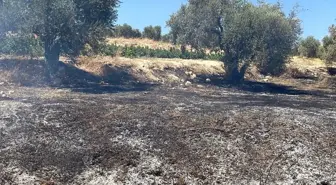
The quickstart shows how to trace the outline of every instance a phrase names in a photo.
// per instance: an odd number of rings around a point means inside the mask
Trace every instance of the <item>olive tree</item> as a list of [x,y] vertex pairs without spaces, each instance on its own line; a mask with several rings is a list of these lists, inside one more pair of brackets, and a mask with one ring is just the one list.
[[124,25],[118,25],[115,27],[114,34],[115,37],[119,37],[132,38],[140,38],[142,35],[139,29],[133,29],[132,26],[131,26],[127,24],[122,24]]
[[147,38],[152,39],[157,41],[161,40],[161,36],[162,32],[161,34],[162,31],[161,26],[148,26],[144,28],[143,34],[142,34],[144,38]]
[[335,25],[331,25],[329,29],[329,36],[326,36],[323,40],[323,46],[325,50],[325,58],[328,65],[332,65],[332,66],[336,64],[336,27]]
[[36,34],[42,41],[44,46],[45,58],[51,70],[57,68],[59,61],[60,53],[71,56],[77,56],[86,43],[95,44],[104,39],[104,38],[111,30],[117,17],[116,9],[119,3],[119,0],[56,0],[1,0],[0,9],[0,29],[6,32],[11,32],[19,34]]
[[182,6],[180,10],[171,16],[170,20],[167,21],[167,25],[171,28],[171,33],[174,37],[177,43],[189,45],[196,49],[207,48],[219,48],[225,52],[225,56],[222,61],[225,63],[228,79],[236,82],[243,81],[246,69],[254,62],[259,68],[261,72],[266,73],[274,74],[280,70],[283,66],[301,32],[300,25],[300,21],[296,16],[295,10],[286,17],[279,4],[274,4],[262,3],[255,5],[244,0],[211,0],[207,1],[201,0],[189,0],[188,4]]
[[309,36],[305,39],[301,40],[299,46],[298,50],[300,55],[305,57],[312,58],[316,58],[318,55],[320,47],[320,41],[316,39],[312,36]]

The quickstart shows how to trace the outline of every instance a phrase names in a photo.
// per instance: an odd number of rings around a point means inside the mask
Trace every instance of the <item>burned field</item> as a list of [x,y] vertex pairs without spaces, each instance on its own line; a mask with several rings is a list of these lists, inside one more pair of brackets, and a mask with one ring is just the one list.
[[80,89],[28,88],[2,85],[0,90],[8,94],[0,99],[0,184],[275,184],[300,184],[335,183],[336,167],[336,97],[332,94],[308,94],[294,95],[290,93],[258,93],[231,88],[206,86],[207,87],[156,87],[140,90],[93,92]]

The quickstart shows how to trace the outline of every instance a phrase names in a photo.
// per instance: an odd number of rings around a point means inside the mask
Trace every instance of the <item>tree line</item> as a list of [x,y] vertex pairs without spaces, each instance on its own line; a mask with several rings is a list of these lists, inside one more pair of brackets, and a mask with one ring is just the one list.
[[322,40],[322,42],[312,36],[308,36],[308,37],[304,39],[300,39],[300,40],[297,47],[295,48],[294,53],[303,57],[312,58],[319,58],[326,61],[329,65],[336,61],[336,26],[334,25],[333,25],[329,27],[329,35],[325,36]]
[[[256,4],[243,0],[190,0],[171,16],[167,23],[170,28],[170,34],[162,35],[160,26],[148,26],[141,32],[126,24],[116,26],[118,0],[31,0],[27,1],[17,0],[0,0],[0,51],[7,50],[14,53],[23,53],[31,50],[37,53],[43,53],[51,73],[58,69],[60,54],[74,58],[82,53],[87,44],[94,50],[99,50],[108,36],[139,37],[150,38],[154,40],[164,40],[181,45],[182,53],[186,53],[183,46],[189,46],[197,53],[207,50],[218,51],[225,54],[219,59],[225,63],[227,78],[233,82],[243,81],[246,70],[252,65],[257,66],[260,72],[264,74],[276,75],[282,72],[289,57],[295,53],[308,57],[314,57],[318,56],[326,60],[330,64],[336,61],[336,31],[335,26],[330,26],[329,35],[322,40],[322,44],[312,37],[300,40],[301,31],[301,20],[297,17],[298,10],[294,7],[289,14],[285,14],[280,3],[273,4],[260,1]],[[143,48],[128,48],[127,51],[132,51],[137,56],[142,56]],[[21,44],[29,47],[21,50],[17,49],[11,50],[11,46],[17,46]],[[171,56],[178,55],[175,51],[171,53],[157,54]],[[151,55],[152,51],[146,51],[144,55]],[[16,38],[8,40],[8,36],[13,36]],[[22,42],[18,39],[25,39],[28,41]],[[36,50],[35,46],[42,48]]]
[[132,26],[125,23],[125,24],[116,26],[111,34],[111,36],[115,37],[134,38],[146,38],[151,39],[157,41],[162,41],[167,42],[171,41],[168,39],[170,39],[168,34],[162,34],[162,30],[161,26],[155,26],[149,25],[151,26],[146,26],[142,32],[138,29],[136,29],[132,28]]

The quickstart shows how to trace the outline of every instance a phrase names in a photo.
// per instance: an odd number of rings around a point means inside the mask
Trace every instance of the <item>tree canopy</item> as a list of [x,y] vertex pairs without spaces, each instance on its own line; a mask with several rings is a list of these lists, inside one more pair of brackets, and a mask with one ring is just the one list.
[[332,65],[336,64],[336,26],[334,25],[333,25],[329,27],[329,36],[325,37],[325,39],[323,39],[323,46],[325,49],[325,58],[327,62],[327,64]]
[[244,73],[251,63],[255,61],[261,72],[274,74],[281,70],[287,57],[291,53],[293,46],[301,32],[300,25],[300,21],[296,16],[295,11],[292,11],[287,17],[282,10],[280,4],[270,4],[262,2],[256,5],[243,0],[189,0],[187,5],[183,5],[180,10],[171,16],[170,20],[167,21],[167,25],[171,28],[171,33],[177,43],[189,45],[197,49],[205,48],[220,49],[225,52],[225,56],[223,60],[227,69],[226,70],[229,79],[236,81],[241,81],[244,77]]
[[117,37],[134,38],[140,38],[142,35],[139,29],[133,29],[132,26],[129,25],[125,23],[126,24],[116,26],[114,32],[113,36]]
[[298,48],[300,55],[305,57],[312,58],[316,58],[318,56],[319,48],[321,44],[319,40],[316,39],[312,36],[308,36],[307,38],[300,41],[299,48]]
[[142,35],[145,39],[146,38],[152,39],[157,41],[161,40],[161,33],[162,31],[161,26],[148,26],[146,27],[145,27]]
[[95,44],[103,40],[113,27],[114,23],[117,18],[117,14],[116,9],[119,3],[118,0],[56,0],[2,0],[0,7],[0,32],[5,33],[11,32],[17,34],[35,34],[41,39],[44,45],[46,59],[51,66],[57,64],[61,53],[72,56],[77,56],[86,43]]

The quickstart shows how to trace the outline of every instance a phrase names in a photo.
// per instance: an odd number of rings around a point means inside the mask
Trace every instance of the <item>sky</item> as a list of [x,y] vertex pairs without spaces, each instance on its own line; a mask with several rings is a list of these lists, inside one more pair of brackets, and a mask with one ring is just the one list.
[[[150,25],[159,25],[163,28],[163,33],[167,33],[170,29],[166,27],[166,22],[172,14],[178,10],[182,4],[186,4],[188,0],[121,0],[122,2],[118,10],[119,17],[116,24],[122,24],[126,23],[137,29],[143,30],[144,27]],[[321,39],[328,34],[328,27],[332,24],[336,24],[336,0],[282,0],[283,7],[285,12],[289,12],[296,4],[300,4],[300,10],[299,17],[302,21],[303,33],[302,37],[313,36],[317,38],[317,39]],[[278,0],[265,0],[268,2],[274,3]],[[253,2],[257,2],[257,0],[250,0]]]

